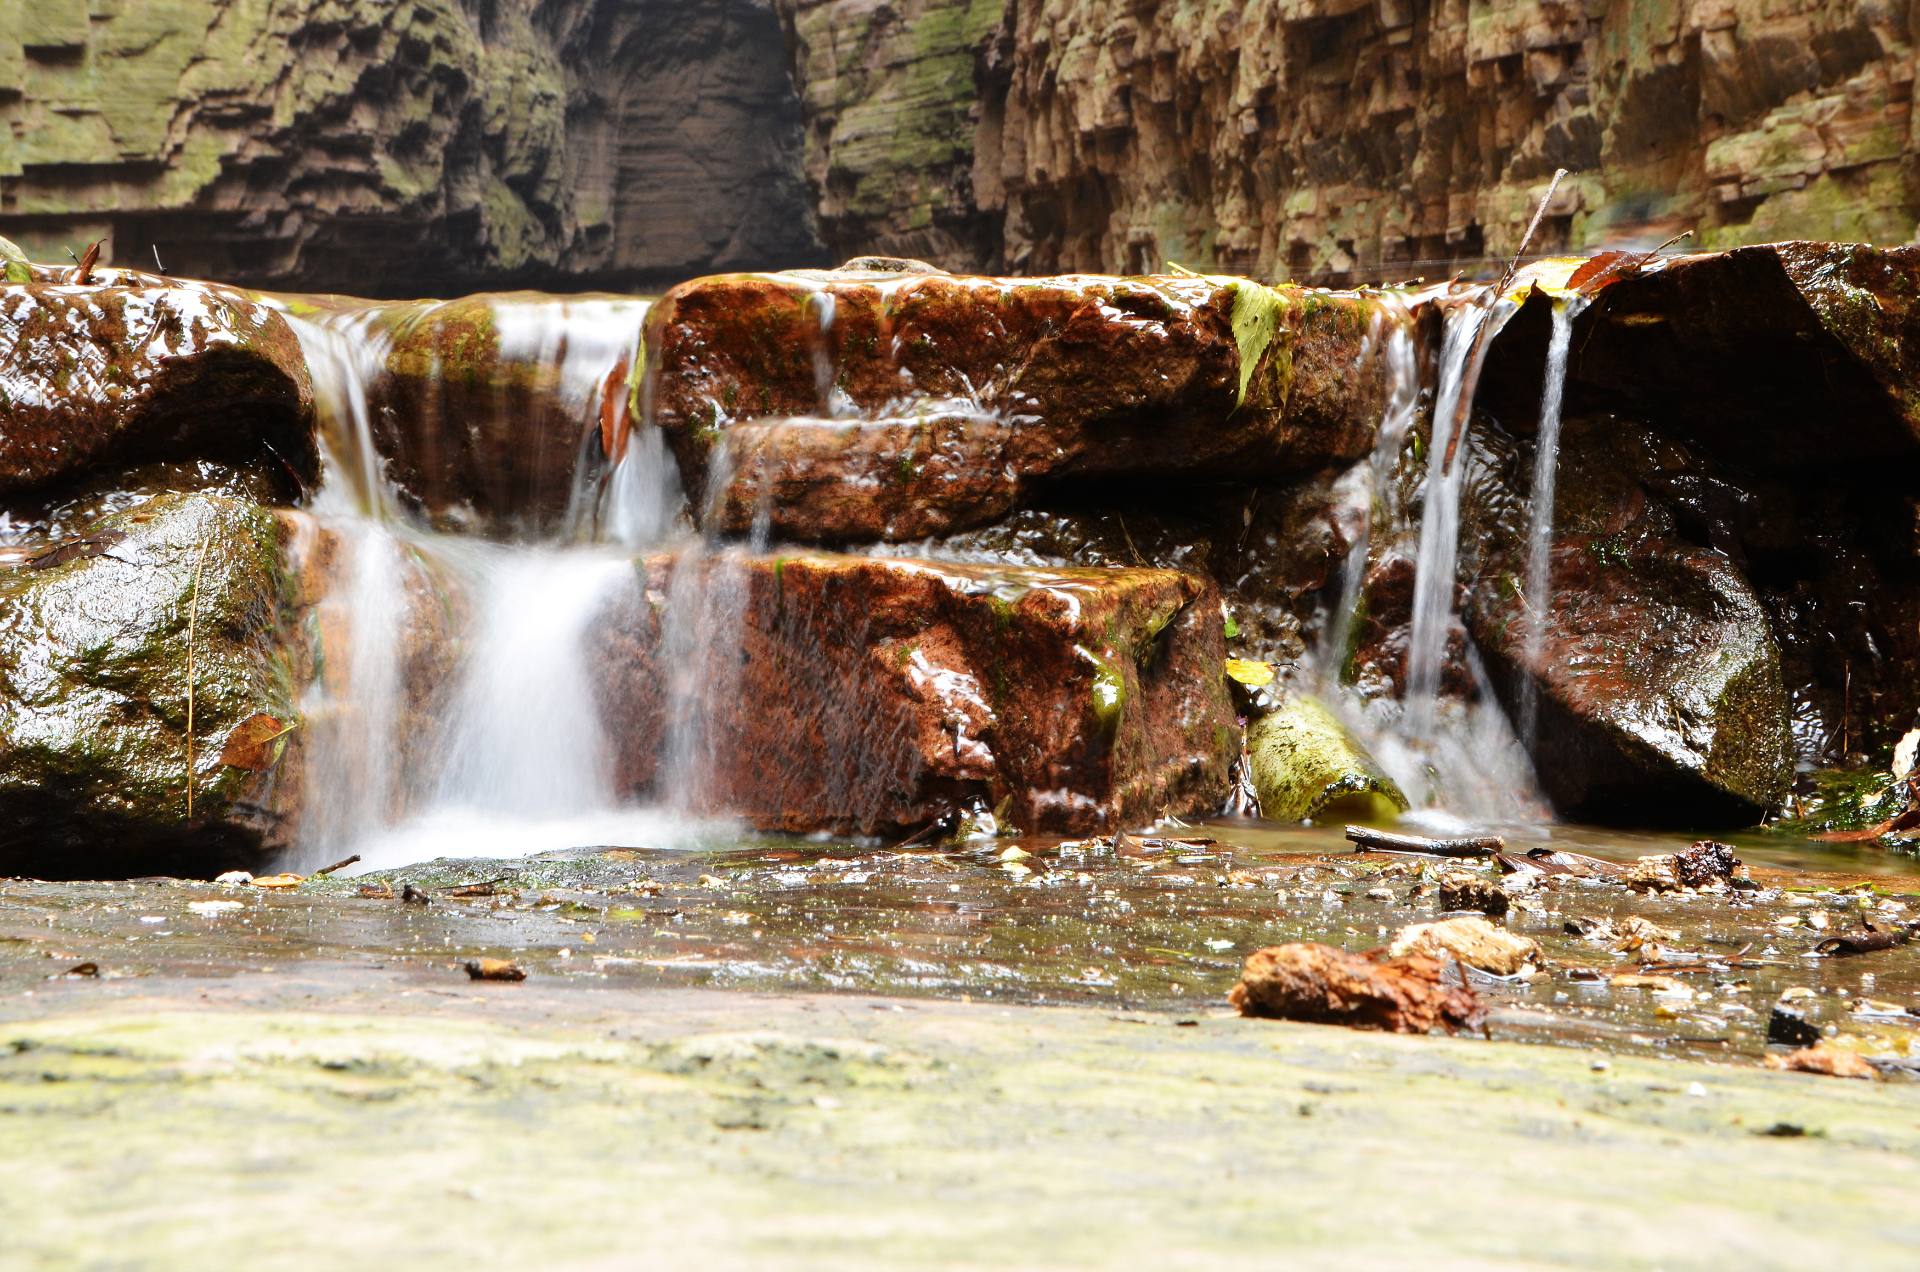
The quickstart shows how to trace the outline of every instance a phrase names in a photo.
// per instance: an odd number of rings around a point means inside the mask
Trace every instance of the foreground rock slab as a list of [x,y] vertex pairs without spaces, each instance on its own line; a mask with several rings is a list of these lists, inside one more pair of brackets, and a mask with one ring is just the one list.
[[595,653],[622,783],[776,830],[904,830],[971,809],[1034,832],[1109,830],[1211,805],[1220,795],[1233,748],[1233,719],[1219,668],[1224,646],[1218,596],[1206,582],[1174,571],[977,568],[890,558],[690,552],[646,559],[633,587],[600,621]]
[[[82,476],[99,465],[191,456],[241,462],[267,460],[308,480],[316,471],[310,378],[294,333],[272,308],[226,289],[123,271],[101,271],[101,282],[82,285],[39,281],[0,289],[0,494]],[[37,279],[51,272],[36,266]]]
[[[152,1267],[197,1267],[228,1254],[253,1266],[298,1267],[321,1245],[340,1260],[590,1266],[643,1258],[673,1265],[874,1268],[981,1266],[1113,1267],[1147,1258],[1220,1267],[1269,1267],[1278,1248],[1311,1262],[1399,1266],[1448,1254],[1461,1263],[1724,1265],[1726,1259],[1814,1266],[1838,1238],[1861,1265],[1901,1265],[1911,1248],[1920,1146],[1908,1092],[1868,1083],[1623,1057],[1596,1073],[1589,1054],[1443,1038],[1404,1038],[1211,1016],[1177,1029],[1172,1016],[876,998],[470,984],[459,970],[406,975],[315,961],[269,976],[44,983],[41,994],[0,1002],[0,1165],[14,1256],[53,1267],[111,1261],[136,1248]],[[1395,1222],[1356,1226],[1341,1208],[1363,1190]],[[1290,1181],[1285,1189],[1236,1190],[1224,1172]],[[1486,1187],[1436,1190],[1433,1178],[1472,1178]],[[1381,1161],[1419,1161],[1423,1171],[1380,1170]],[[99,1199],[76,1224],[75,1195]]]

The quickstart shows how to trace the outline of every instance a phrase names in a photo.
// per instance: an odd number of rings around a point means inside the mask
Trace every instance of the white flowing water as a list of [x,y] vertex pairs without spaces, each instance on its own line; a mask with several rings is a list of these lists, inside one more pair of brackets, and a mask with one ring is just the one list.
[[[310,799],[290,868],[309,869],[357,851],[364,871],[440,856],[501,857],[593,844],[659,845],[689,834],[687,819],[627,806],[618,793],[587,643],[596,617],[635,579],[632,552],[668,543],[680,533],[681,496],[676,466],[650,423],[637,427],[605,481],[580,481],[565,536],[588,540],[578,545],[501,545],[428,531],[405,517],[388,481],[372,426],[371,389],[384,368],[389,345],[372,310],[292,319],[312,367],[325,438],[325,484],[313,504],[313,538],[328,540],[331,587],[317,607],[325,666],[305,701]],[[645,306],[635,302],[516,303],[509,299],[494,308],[501,358],[554,368],[559,400],[580,422],[580,435],[541,443],[583,447],[625,382]],[[435,661],[452,662],[437,691],[430,689]]]
[[[1551,608],[1551,553],[1562,409],[1573,322],[1580,306],[1578,301],[1570,297],[1554,303],[1537,432],[1535,459],[1529,504],[1528,560],[1523,594],[1526,618],[1524,661],[1527,667],[1539,667]],[[1523,678],[1518,724],[1522,738],[1530,750],[1536,738],[1539,705],[1536,681],[1530,676]]]

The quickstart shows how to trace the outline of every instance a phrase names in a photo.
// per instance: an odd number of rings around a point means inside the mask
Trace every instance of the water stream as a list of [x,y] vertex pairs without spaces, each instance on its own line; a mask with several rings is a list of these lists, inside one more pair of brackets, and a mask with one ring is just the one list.
[[[1569,297],[1553,304],[1529,505],[1528,555],[1524,591],[1526,622],[1524,657],[1527,666],[1538,666],[1543,649],[1551,603],[1551,549],[1562,408],[1573,321],[1581,306],[1578,300]],[[1539,704],[1537,682],[1529,676],[1523,680],[1518,725],[1522,737],[1530,749],[1536,737]]]

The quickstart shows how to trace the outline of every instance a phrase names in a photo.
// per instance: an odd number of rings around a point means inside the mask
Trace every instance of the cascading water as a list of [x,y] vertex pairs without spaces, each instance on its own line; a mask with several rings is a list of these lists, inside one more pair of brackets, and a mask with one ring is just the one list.
[[[1538,666],[1544,645],[1547,616],[1551,607],[1551,549],[1562,408],[1573,324],[1582,302],[1571,297],[1558,300],[1553,305],[1530,496],[1527,570],[1523,593],[1526,607],[1525,660],[1528,666]],[[1522,737],[1531,750],[1537,729],[1538,695],[1536,682],[1530,677],[1523,682],[1518,725]]]
[[[577,546],[508,546],[430,532],[406,518],[386,478],[372,429],[371,389],[384,368],[388,346],[373,310],[291,318],[309,358],[327,438],[325,482],[312,507],[317,531],[335,542],[333,586],[319,607],[327,670],[308,697],[310,781],[328,797],[312,801],[293,868],[309,868],[357,851],[364,871],[442,855],[507,856],[584,844],[659,842],[675,829],[662,817],[621,807],[583,642],[594,619],[634,577],[630,555],[591,543],[608,540],[629,550],[659,545],[674,536],[681,499],[675,467],[655,429],[637,429],[605,483],[582,476],[562,538],[590,540]],[[500,358],[552,369],[556,397],[587,431],[599,426],[610,395],[626,393],[625,362],[636,346],[645,304],[621,300],[520,305],[507,300],[494,308]],[[430,662],[439,651],[407,649],[429,606],[448,627],[414,638],[462,654],[438,693],[420,702],[408,659]]]

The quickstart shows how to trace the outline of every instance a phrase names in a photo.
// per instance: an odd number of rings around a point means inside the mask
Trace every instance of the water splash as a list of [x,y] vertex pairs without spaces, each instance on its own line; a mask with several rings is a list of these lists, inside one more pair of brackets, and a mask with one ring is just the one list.
[[[1537,669],[1544,649],[1547,619],[1551,609],[1551,550],[1562,409],[1573,322],[1583,304],[1577,298],[1557,299],[1553,306],[1529,504],[1528,556],[1524,592],[1526,615],[1524,666]],[[1518,726],[1522,740],[1531,751],[1537,737],[1538,683],[1532,675],[1523,676]]]

